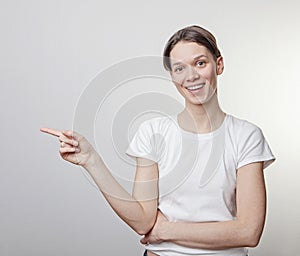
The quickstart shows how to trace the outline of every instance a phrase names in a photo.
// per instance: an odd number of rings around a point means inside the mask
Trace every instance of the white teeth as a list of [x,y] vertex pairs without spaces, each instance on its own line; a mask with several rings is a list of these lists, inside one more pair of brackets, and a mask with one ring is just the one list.
[[205,85],[201,84],[203,85],[198,85],[187,87],[187,89],[192,90],[196,90],[201,88]]

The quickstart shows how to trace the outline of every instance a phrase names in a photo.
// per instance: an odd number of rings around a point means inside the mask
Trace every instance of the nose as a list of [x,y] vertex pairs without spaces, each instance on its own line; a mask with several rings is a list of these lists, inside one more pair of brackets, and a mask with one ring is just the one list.
[[192,82],[200,78],[200,76],[198,72],[191,66],[188,68],[187,77],[186,76],[187,81]]

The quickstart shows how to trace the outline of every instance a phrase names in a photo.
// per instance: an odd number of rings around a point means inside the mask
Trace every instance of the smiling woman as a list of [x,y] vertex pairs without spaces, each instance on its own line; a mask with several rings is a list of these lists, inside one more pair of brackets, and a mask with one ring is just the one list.
[[[180,255],[198,255],[247,256],[247,247],[254,247],[258,245],[264,227],[266,207],[266,194],[263,170],[275,160],[260,128],[253,124],[224,112],[219,105],[217,90],[218,76],[222,74],[224,69],[224,62],[213,34],[198,26],[189,26],[178,31],[168,41],[164,51],[164,66],[169,73],[179,93],[184,97],[185,103],[183,111],[174,116],[152,118],[141,124],[127,149],[126,153],[136,159],[136,172],[133,193],[131,194],[124,190],[114,178],[100,156],[83,136],[72,131],[60,131],[48,128],[41,128],[42,131],[58,137],[60,141],[60,154],[66,161],[83,166],[89,173],[112,208],[134,231],[143,236],[141,241],[145,246],[145,255],[175,256]],[[167,193],[163,193],[167,184],[159,181],[167,175],[177,180],[179,172],[183,180]]]
[[217,87],[217,75],[222,74],[224,66],[223,63],[223,59],[220,55],[215,61],[214,57],[206,47],[193,42],[189,42],[181,41],[175,45],[170,54],[171,74],[172,79],[178,90],[186,100],[186,105],[190,102],[195,104],[197,103],[206,103],[215,94]]
[[199,26],[192,26],[187,28],[180,30],[170,38],[164,50],[164,58],[163,63],[166,70],[170,71],[171,76],[178,90],[186,100],[188,99],[204,103],[206,101],[217,91],[217,84],[216,75],[222,74],[224,67],[223,60],[215,38],[210,32]]

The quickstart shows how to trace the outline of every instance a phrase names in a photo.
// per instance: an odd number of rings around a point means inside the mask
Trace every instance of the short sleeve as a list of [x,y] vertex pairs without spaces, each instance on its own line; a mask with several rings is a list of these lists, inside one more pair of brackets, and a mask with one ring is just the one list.
[[153,145],[152,141],[153,135],[153,127],[152,127],[150,122],[148,121],[144,121],[139,127],[132,139],[125,153],[129,156],[134,157],[141,157],[149,159],[156,162],[157,160],[156,154]]
[[237,169],[245,165],[256,162],[263,162],[263,167],[264,169],[274,162],[275,158],[260,128],[250,123],[246,123],[242,128],[239,138],[238,145],[238,158]]

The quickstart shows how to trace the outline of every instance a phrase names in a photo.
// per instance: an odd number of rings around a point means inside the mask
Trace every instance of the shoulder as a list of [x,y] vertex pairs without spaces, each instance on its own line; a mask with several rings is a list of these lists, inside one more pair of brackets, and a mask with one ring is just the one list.
[[262,131],[260,127],[253,123],[247,120],[236,117],[232,115],[228,115],[228,129],[233,131],[237,136],[248,136],[252,134],[262,134]]
[[266,140],[260,127],[253,123],[242,119],[231,116],[229,124],[232,128],[228,129],[231,138],[234,138],[235,147],[237,155],[237,165],[236,170],[243,166],[250,163],[257,162],[263,162],[263,168],[265,168],[273,162],[275,158]]
[[155,117],[148,119],[144,121],[140,124],[139,129],[149,130],[150,131],[158,133],[158,132],[162,132],[166,130],[170,129],[170,127],[175,125],[176,123],[176,121],[175,116],[164,116],[160,117]]
[[247,120],[235,117],[230,115],[228,119],[229,119],[228,122],[227,131],[230,137],[235,144],[238,150],[239,149],[243,148],[247,146],[256,146],[264,142],[264,136],[262,131],[260,127],[253,123]]
[[247,120],[238,118],[233,116],[231,116],[228,127],[228,131],[234,143],[239,157],[237,158],[240,160],[250,152],[255,155],[260,155],[264,154],[264,152],[268,147],[265,140],[263,133],[260,127],[253,123]]

